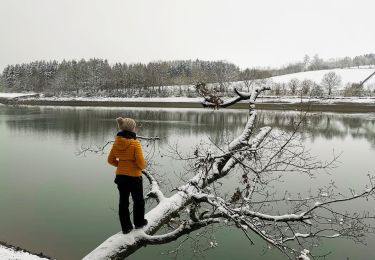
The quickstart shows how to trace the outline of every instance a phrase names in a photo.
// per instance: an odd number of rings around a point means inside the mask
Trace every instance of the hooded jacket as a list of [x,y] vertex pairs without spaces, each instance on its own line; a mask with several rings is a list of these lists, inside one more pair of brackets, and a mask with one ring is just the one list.
[[108,156],[108,163],[118,168],[116,170],[116,175],[126,175],[136,177],[142,175],[142,171],[145,167],[145,162],[143,154],[141,145],[139,141],[135,139],[123,138],[125,137],[117,135],[115,139],[114,143],[110,152]]

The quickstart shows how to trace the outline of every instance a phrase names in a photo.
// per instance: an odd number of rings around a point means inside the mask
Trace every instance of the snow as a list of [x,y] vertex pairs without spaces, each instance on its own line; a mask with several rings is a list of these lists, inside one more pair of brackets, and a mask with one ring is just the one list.
[[178,210],[182,205],[184,205],[188,197],[187,197],[185,193],[180,191],[180,192],[175,193],[172,197],[166,198],[159,202],[159,204],[148,212],[145,217],[148,221],[148,225],[147,225],[141,229],[136,229],[132,231],[128,234],[124,235],[120,232],[110,237],[106,240],[93,251],[83,258],[84,260],[109,259],[110,256],[118,253],[120,249],[123,250],[133,245],[142,239],[146,237],[145,231],[151,232],[150,231],[157,228],[158,223],[167,215],[171,212]]
[[215,241],[210,241],[210,246],[211,248],[219,246],[217,245],[219,244]]
[[321,205],[323,203],[319,202],[315,202],[314,206],[317,207]]
[[0,92],[0,98],[12,98],[25,97],[37,94],[35,93],[8,93]]
[[295,233],[295,237],[297,237],[306,238],[310,236],[310,234]]
[[292,96],[288,97],[288,96],[284,97],[266,96],[265,97],[259,98],[257,103],[288,103],[292,104],[303,103],[326,104],[345,103],[366,104],[375,104],[375,97],[344,97],[322,98],[307,98],[305,97],[301,99],[300,97]]
[[12,248],[9,248],[2,245],[0,245],[0,259],[5,260],[34,260],[47,259],[49,258],[44,258],[34,255],[31,254],[27,252],[21,251],[17,251]]
[[[342,82],[338,89],[343,89],[347,83],[359,83],[375,72],[375,69],[363,68],[357,69],[351,68],[353,69],[337,69],[325,70],[311,71],[288,74],[280,76],[271,77],[272,81],[278,83],[288,83],[290,80],[295,78],[301,81],[305,79],[308,79],[320,84],[324,75],[330,72],[334,72],[340,76],[341,76]],[[375,76],[373,76],[363,85],[368,86],[375,84]]]
[[375,69],[375,65],[360,65],[362,66],[358,66],[348,67],[351,69],[359,69],[370,68],[371,70],[371,68]]
[[[102,102],[123,102],[146,103],[201,103],[203,99],[199,98],[179,97],[163,97],[141,98],[122,98],[100,97],[56,97],[40,98],[28,97],[27,99],[46,101],[55,101],[59,102],[74,101],[93,102],[97,101]],[[265,96],[257,99],[259,100],[255,103],[289,103],[294,104],[302,102],[308,102],[324,104],[333,104],[343,102],[350,103],[375,104],[375,97],[343,97],[319,99],[320,98],[302,98],[295,96],[275,97],[277,96]],[[246,101],[240,101],[240,103],[246,103]]]
[[240,207],[242,208],[238,208],[234,209],[234,212],[242,212],[247,214],[245,215],[250,215],[252,216],[254,220],[259,220],[259,218],[267,220],[275,221],[276,222],[280,221],[293,220],[302,220],[306,213],[304,212],[303,212],[299,214],[293,214],[275,215],[277,216],[265,214],[258,212],[250,210],[248,207]]
[[310,258],[308,256],[309,252],[310,254],[309,250],[305,249],[303,251],[302,249],[300,256],[297,258],[300,260],[310,260]]
[[[164,102],[187,103],[201,103],[202,99],[202,98],[177,97],[176,97],[41,97],[36,99],[38,100],[51,101],[92,101],[113,102]],[[31,97],[31,99],[35,99],[33,98]]]

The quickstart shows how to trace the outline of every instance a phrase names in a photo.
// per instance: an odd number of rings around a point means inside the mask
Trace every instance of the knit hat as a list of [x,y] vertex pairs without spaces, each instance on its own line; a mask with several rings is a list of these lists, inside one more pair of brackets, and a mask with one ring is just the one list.
[[133,119],[129,118],[125,118],[120,117],[116,118],[117,123],[120,130],[125,131],[135,132],[136,123]]

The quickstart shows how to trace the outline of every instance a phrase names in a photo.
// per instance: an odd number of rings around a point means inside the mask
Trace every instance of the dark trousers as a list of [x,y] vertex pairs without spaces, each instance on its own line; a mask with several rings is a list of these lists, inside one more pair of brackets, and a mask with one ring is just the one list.
[[143,188],[142,177],[134,177],[123,175],[117,175],[115,179],[119,192],[119,217],[121,225],[123,231],[131,229],[133,227],[130,219],[129,206],[129,195],[132,194],[133,204],[133,217],[135,226],[142,226],[144,222],[145,204],[143,196]]

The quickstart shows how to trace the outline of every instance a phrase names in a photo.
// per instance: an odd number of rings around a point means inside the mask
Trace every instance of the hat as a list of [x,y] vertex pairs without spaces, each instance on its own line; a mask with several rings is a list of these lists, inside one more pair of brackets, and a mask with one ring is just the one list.
[[135,132],[136,122],[134,120],[130,118],[125,118],[120,117],[116,118],[116,119],[118,126],[118,128],[123,131],[128,131]]

